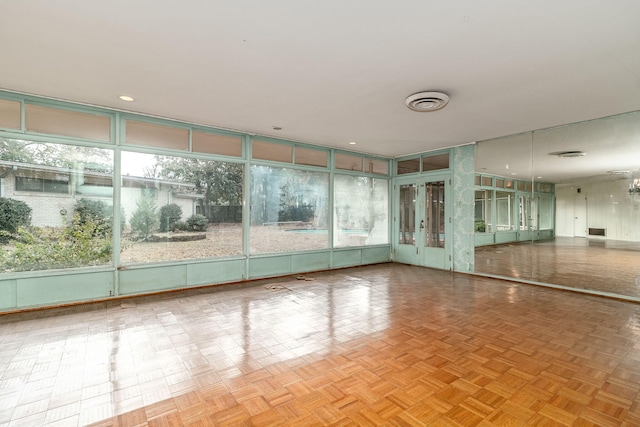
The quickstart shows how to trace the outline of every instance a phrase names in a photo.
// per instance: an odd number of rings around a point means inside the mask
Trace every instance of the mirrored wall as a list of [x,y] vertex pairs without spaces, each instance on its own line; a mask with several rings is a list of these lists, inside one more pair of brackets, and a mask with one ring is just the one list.
[[475,272],[479,273],[553,285],[640,300],[640,111],[577,123],[479,142],[476,147],[475,177]]

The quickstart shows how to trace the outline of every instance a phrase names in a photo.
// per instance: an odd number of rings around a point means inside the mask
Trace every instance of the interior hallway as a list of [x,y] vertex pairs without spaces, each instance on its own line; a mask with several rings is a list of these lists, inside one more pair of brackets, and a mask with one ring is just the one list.
[[566,286],[581,289],[587,289],[640,298],[640,243],[610,240],[562,237],[558,237],[552,241],[523,242],[477,247],[475,253],[475,272]]
[[0,316],[0,426],[75,426],[79,425],[120,426],[239,425],[459,425],[463,426],[546,425],[640,425],[640,304],[397,264],[385,264],[309,275],[305,281],[291,277],[219,290],[203,289]]

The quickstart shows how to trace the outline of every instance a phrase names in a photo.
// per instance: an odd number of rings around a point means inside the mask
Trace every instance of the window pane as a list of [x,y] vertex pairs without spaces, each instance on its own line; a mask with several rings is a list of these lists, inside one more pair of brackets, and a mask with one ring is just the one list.
[[293,147],[289,145],[266,142],[267,141],[252,140],[252,158],[255,159],[267,160],[291,163],[292,161]]
[[389,166],[389,162],[385,160],[372,159],[366,158],[365,161],[365,172],[370,173],[388,175]]
[[[0,139],[0,174],[3,178],[2,198],[0,198],[0,211],[4,212],[0,221],[0,246],[0,272],[56,269],[104,265],[110,265],[112,258],[113,190],[113,152],[109,150],[11,139]],[[94,192],[90,190],[94,181],[101,181],[100,192]]]
[[329,153],[326,151],[312,149],[300,147],[295,147],[295,163],[301,165],[308,165],[313,166],[328,167],[328,157]]
[[342,175],[336,175],[334,181],[334,247],[385,244],[389,244],[388,231],[388,181],[384,179]]
[[192,133],[192,152],[198,152],[212,154],[241,157],[242,155],[242,138],[238,136],[232,136],[206,133],[194,131]]
[[25,104],[25,114],[26,130],[30,132],[34,132],[84,138],[101,141],[110,141],[110,118],[107,116],[57,109],[29,104]]
[[491,211],[492,207],[492,190],[475,190],[475,232],[481,233],[486,232],[492,232],[493,228],[491,223],[492,213]]
[[20,102],[0,99],[0,128],[21,129],[21,122],[20,109],[21,105]]
[[398,220],[399,244],[415,245],[416,217],[416,210],[417,188],[415,184],[399,185],[399,222]]
[[286,252],[328,248],[328,187],[329,177],[328,173],[295,170],[265,166],[253,165],[251,169],[251,195],[250,250],[251,254]]
[[493,185],[493,179],[492,177],[482,176],[481,181],[481,185],[483,186],[487,186],[489,187]]
[[338,169],[356,171],[363,171],[363,157],[359,156],[352,155],[340,153],[335,153],[335,168]]
[[445,169],[449,168],[449,153],[439,155],[423,157],[422,162],[422,172],[431,171]]
[[415,173],[420,172],[420,159],[418,158],[413,159],[398,161],[397,166],[397,173],[398,175],[411,173]]
[[127,120],[126,123],[126,143],[154,147],[181,150],[188,150],[189,132],[187,129],[178,128],[156,124]]
[[553,198],[553,194],[545,193],[539,195],[539,226],[540,230],[553,230],[554,221]]
[[496,231],[512,231],[515,229],[514,225],[515,223],[513,215],[515,195],[513,192],[508,192],[496,191]]
[[120,257],[123,264],[168,261],[187,259],[223,257],[242,255],[242,191],[243,169],[241,164],[226,162],[128,152],[122,152],[122,180],[121,203],[126,215],[126,222],[122,236],[124,247]]

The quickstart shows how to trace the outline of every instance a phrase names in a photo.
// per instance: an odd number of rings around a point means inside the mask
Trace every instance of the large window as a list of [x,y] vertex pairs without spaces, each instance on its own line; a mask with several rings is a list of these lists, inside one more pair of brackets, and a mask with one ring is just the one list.
[[388,244],[388,181],[384,179],[358,176],[336,175],[334,181],[334,247],[379,244]]
[[234,256],[242,254],[242,198],[243,168],[241,164],[218,161],[130,152],[122,152],[122,176],[121,204],[125,217],[122,236],[123,248],[121,255],[121,263],[145,263],[189,259]]
[[320,249],[328,248],[328,213],[329,175],[325,173],[257,165],[252,165],[251,170],[251,206],[250,253],[255,254]]
[[112,261],[113,195],[113,154],[112,150],[2,138],[0,142],[0,243],[0,271],[27,271],[103,265],[110,265]]

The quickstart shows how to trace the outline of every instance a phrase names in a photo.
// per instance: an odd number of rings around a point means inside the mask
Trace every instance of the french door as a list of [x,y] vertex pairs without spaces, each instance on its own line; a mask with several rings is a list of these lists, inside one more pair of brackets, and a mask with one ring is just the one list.
[[395,184],[394,247],[394,259],[399,262],[443,269],[451,269],[451,227],[449,194],[450,190],[450,179],[449,174],[439,174],[410,180],[398,179]]

